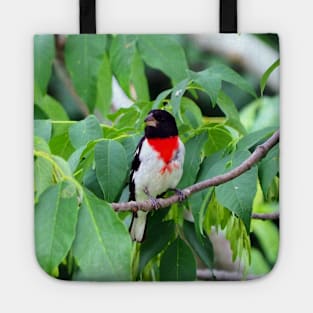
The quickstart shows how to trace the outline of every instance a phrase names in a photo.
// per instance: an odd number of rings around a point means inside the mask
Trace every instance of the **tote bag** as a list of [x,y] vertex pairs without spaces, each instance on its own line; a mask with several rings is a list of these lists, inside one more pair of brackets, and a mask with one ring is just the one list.
[[230,0],[220,1],[220,34],[96,34],[95,1],[80,1],[80,35],[35,35],[34,41],[34,236],[36,257],[41,268],[49,275],[61,280],[92,281],[161,281],[244,280],[262,277],[271,271],[277,260],[279,244],[279,44],[277,34],[237,34],[237,2]]

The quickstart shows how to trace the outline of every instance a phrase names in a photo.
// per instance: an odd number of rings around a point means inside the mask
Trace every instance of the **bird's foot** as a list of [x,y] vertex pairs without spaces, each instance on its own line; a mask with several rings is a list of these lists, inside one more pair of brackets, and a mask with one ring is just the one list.
[[176,188],[172,188],[174,189],[170,189],[175,192],[175,193],[178,197],[179,198],[179,202],[180,202],[184,201],[187,197],[185,193],[181,190]]
[[158,199],[157,199],[152,196],[147,188],[145,188],[144,191],[144,193],[148,196],[151,203],[154,209],[157,210],[160,208],[160,204]]
[[156,211],[157,210],[160,208],[160,204],[158,200],[158,199],[151,197],[150,199],[151,203]]

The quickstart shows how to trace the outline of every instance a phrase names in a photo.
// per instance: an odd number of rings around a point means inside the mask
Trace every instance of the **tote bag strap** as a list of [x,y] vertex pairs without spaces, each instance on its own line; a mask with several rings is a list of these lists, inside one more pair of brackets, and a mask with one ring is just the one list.
[[[219,27],[221,33],[237,33],[237,0],[220,0],[220,29]],[[96,33],[96,0],[80,0],[80,33],[84,34],[89,33]]]
[[220,32],[223,33],[237,33],[237,0],[220,0]]
[[80,33],[83,34],[95,34],[96,32],[96,0],[80,0]]

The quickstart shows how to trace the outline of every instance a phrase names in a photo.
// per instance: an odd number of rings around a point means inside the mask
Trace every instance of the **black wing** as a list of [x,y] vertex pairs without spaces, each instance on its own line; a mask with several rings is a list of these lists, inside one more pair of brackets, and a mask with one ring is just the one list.
[[135,185],[133,179],[134,171],[135,173],[138,169],[140,165],[140,161],[139,157],[143,141],[144,141],[145,137],[142,137],[139,142],[136,148],[134,158],[132,162],[130,174],[129,189],[130,194],[129,199],[129,201],[135,201]]

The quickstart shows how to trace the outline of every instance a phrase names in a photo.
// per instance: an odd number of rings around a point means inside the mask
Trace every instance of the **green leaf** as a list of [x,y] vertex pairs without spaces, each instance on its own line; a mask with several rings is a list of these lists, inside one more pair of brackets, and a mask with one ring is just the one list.
[[196,279],[196,262],[192,252],[188,246],[183,240],[178,237],[167,249],[164,253],[161,258],[160,265],[160,281],[191,281]]
[[208,68],[206,70],[199,72],[194,72],[190,71],[189,74],[191,79],[197,84],[205,90],[208,94],[211,100],[213,107],[215,106],[218,97],[219,91],[220,91],[222,87],[222,83],[220,78],[215,74],[210,72]]
[[93,112],[97,98],[97,88],[100,70],[103,63],[103,59],[106,52],[105,50],[106,46],[106,35],[81,34],[83,35],[71,35],[67,37],[64,54],[66,67],[69,73],[77,93],[87,105],[90,112]]
[[74,148],[71,143],[68,133],[63,133],[63,134],[56,136],[52,137],[52,138],[49,143],[49,146],[51,150],[51,154],[58,155],[65,159],[68,159],[71,154],[75,151]]
[[51,121],[49,120],[35,120],[34,123],[34,136],[40,137],[44,139],[48,143],[51,137],[52,129]]
[[270,127],[266,127],[266,128],[251,133],[245,136],[237,142],[237,149],[240,150],[246,150],[252,148],[252,147],[261,143],[268,139],[274,132],[277,128]]
[[130,168],[134,155],[136,148],[142,136],[140,135],[132,135],[134,136],[130,136],[124,137],[118,140],[123,146],[125,150],[128,163],[128,168]]
[[49,118],[43,110],[36,104],[34,104],[34,120],[44,120]]
[[34,150],[38,151],[42,151],[50,154],[50,149],[48,143],[41,137],[34,136]]
[[195,230],[198,237],[204,236],[203,228],[203,224],[205,213],[212,195],[213,189],[214,188],[210,188],[208,189],[194,194],[189,198],[188,202],[191,209],[193,218],[194,218]]
[[114,201],[120,194],[124,186],[128,171],[128,169],[125,149],[119,142],[112,140],[105,140],[98,143],[95,147],[95,152],[96,174],[100,185],[104,195],[104,199],[110,202]]
[[136,52],[136,36],[132,35],[117,35],[113,37],[110,49],[110,59],[112,70],[118,81],[121,87],[130,98],[130,89],[131,77],[133,62]]
[[73,254],[78,265],[79,270],[73,278],[77,280],[106,281],[126,281],[131,279],[131,254],[132,246],[130,237],[128,231],[123,223],[119,219],[117,215],[109,205],[104,201],[99,199],[89,191],[85,190],[82,204],[79,215],[79,219],[77,227],[77,233],[73,247]]
[[274,71],[276,69],[280,66],[280,59],[279,59],[273,63],[266,71],[263,75],[261,79],[260,84],[261,95],[263,96],[263,93],[269,77]]
[[82,156],[86,149],[86,146],[82,146],[76,150],[70,155],[68,159],[68,163],[70,167],[72,173],[74,173],[76,170],[81,160]]
[[202,125],[202,113],[200,109],[194,101],[188,98],[184,97],[183,97],[181,101],[181,105],[180,106],[183,123],[186,125],[190,125],[193,129],[196,129]]
[[70,177],[72,173],[69,165],[68,162],[63,159],[63,158],[56,155],[52,155],[52,158],[53,160],[61,170],[64,175]]
[[203,218],[203,228],[208,232],[206,233],[211,233],[213,227],[217,230],[222,229],[220,230],[224,230],[225,228],[229,223],[229,222],[232,217],[232,213],[227,209],[222,206],[217,200],[215,194],[215,188],[209,188],[210,191],[212,191],[210,196],[209,203],[205,205],[207,206]]
[[262,276],[266,274],[270,271],[270,268],[263,255],[260,251],[254,248],[252,248],[251,251],[251,261],[250,272],[255,275],[260,275]]
[[172,89],[168,89],[163,91],[157,96],[157,97],[154,101],[152,107],[152,109],[157,109],[161,108],[164,104],[164,101],[168,95],[172,92]]
[[235,71],[229,67],[223,64],[216,64],[209,68],[209,73],[213,73],[223,81],[229,82],[230,83],[241,89],[249,94],[255,98],[257,97],[253,87],[249,82]]
[[68,163],[70,167],[72,173],[74,173],[76,179],[81,183],[82,183],[86,174],[89,170],[90,168],[95,169],[94,152],[94,148],[96,144],[96,141],[91,141],[85,146],[83,146],[75,151],[73,153],[68,159]]
[[184,94],[189,83],[189,79],[185,79],[179,83],[173,88],[171,96],[171,100],[170,102],[172,106],[173,110],[173,113],[175,117],[178,117],[178,113],[180,112],[180,108],[181,100]]
[[274,178],[277,174],[279,170],[279,146],[277,145],[271,149],[266,156],[260,163],[258,167],[259,169],[259,177],[264,196],[267,198],[267,194],[270,186]]
[[205,70],[200,72],[194,72],[190,71],[190,78],[196,83],[203,87],[210,97],[213,105],[214,106],[217,101],[220,90],[222,87],[222,81],[228,82],[236,86],[246,92],[250,94],[254,97],[256,97],[256,93],[250,83],[236,72],[227,66],[222,64],[216,64]]
[[63,134],[68,133],[70,127],[78,122],[74,121],[52,121],[52,130],[53,136],[58,136]]
[[131,35],[118,35],[113,38],[110,51],[110,55],[112,67],[113,72],[117,79],[120,85],[124,91],[130,98],[134,98],[134,96],[131,92],[130,88],[132,84],[135,90],[136,97],[135,98],[136,101],[149,101],[149,92],[147,79],[145,73],[145,68],[140,54],[138,51],[136,43],[137,43],[137,36]]
[[136,50],[135,54],[134,54],[131,66],[131,74],[130,78],[132,83],[133,83],[136,93],[136,101],[140,102],[143,101],[149,101],[150,99],[149,92],[148,83],[145,72],[145,67],[140,55],[138,51]]
[[263,97],[258,99],[254,101],[244,108],[240,113],[240,117],[243,124],[248,132],[253,132],[268,127],[273,127],[278,128],[280,123],[279,97],[267,97]]
[[108,57],[106,53],[105,55],[104,53],[101,65],[99,71],[97,83],[97,88],[96,107],[100,112],[103,117],[106,117],[111,107],[112,93],[112,75],[110,66],[110,62]]
[[[196,182],[200,182],[206,180],[222,173],[224,169],[223,166],[226,162],[224,159],[223,151],[219,150],[219,151],[204,158],[204,159],[201,164],[200,168]],[[219,164],[224,164],[222,165]],[[200,193],[202,192],[201,190]]]
[[54,36],[52,35],[35,35],[34,38],[34,87],[35,91],[34,92],[34,99],[36,104],[40,103],[41,99],[46,95],[48,84],[51,76],[53,60],[54,60],[55,53]]
[[48,118],[52,120],[63,121],[67,121],[68,117],[66,112],[60,103],[49,95],[45,95],[38,104],[38,105],[42,111],[46,114]]
[[133,127],[135,127],[138,122],[141,115],[138,109],[134,106],[131,106],[133,107],[119,109],[118,111],[113,114],[118,114],[118,118],[115,119],[114,123],[114,127],[118,129]]
[[224,149],[231,143],[233,139],[232,136],[228,130],[223,126],[218,125],[213,127],[208,127],[207,140],[205,144],[204,149],[205,156],[208,156],[214,154],[214,153]]
[[47,160],[40,157],[36,159],[34,167],[34,185],[35,183],[34,189],[36,193],[36,198],[37,198],[50,186],[54,183],[53,176],[53,165]]
[[69,128],[69,135],[71,142],[76,149],[87,144],[89,141],[97,139],[102,138],[102,130],[96,117],[92,115],[90,115],[85,119],[73,125]]
[[145,63],[153,68],[160,70],[170,77],[174,84],[175,84],[187,78],[187,71],[188,67],[186,57],[183,49],[179,43],[172,37],[168,35],[142,35],[138,37],[138,43],[139,51]]
[[209,269],[213,268],[214,262],[214,253],[212,244],[209,238],[210,237],[204,236],[206,237],[197,236],[195,229],[194,223],[189,222],[184,220],[184,224],[183,228],[185,236],[187,240],[193,249],[204,263]]
[[267,221],[253,220],[252,222],[252,226],[253,232],[258,239],[259,242],[263,250],[266,257],[270,262],[273,266],[275,264],[278,256],[279,246],[279,231],[275,224],[271,221]]
[[[254,198],[257,188],[257,167],[252,167],[251,169],[238,177],[228,182],[216,187],[216,197],[219,203],[237,215],[243,221],[248,233],[249,233],[252,208]],[[238,151],[232,155],[226,157],[215,165],[212,169],[212,171],[218,169],[219,174],[227,172],[238,166],[250,156],[249,151]]]
[[83,185],[92,192],[99,198],[102,199],[104,198],[102,190],[100,185],[97,179],[96,172],[94,169],[90,168],[86,171],[86,172],[83,178]]
[[145,241],[141,245],[140,252],[139,269],[139,273],[141,273],[147,263],[155,256],[159,253],[165,248],[172,237],[174,235],[175,225],[173,220],[163,222],[155,223],[150,223],[150,216],[149,221],[147,225],[146,237]]
[[183,175],[181,180],[178,186],[181,189],[191,185],[195,182],[200,166],[201,156],[201,151],[204,144],[207,139],[207,132],[205,131],[196,136],[189,139],[185,145],[185,157],[183,171]]
[[74,185],[66,182],[62,182],[54,186],[49,187],[40,197],[35,209],[35,241],[36,255],[39,263],[45,271],[51,275],[55,272],[56,267],[61,263],[68,253],[72,245],[75,236],[78,213],[78,205],[76,189]]
[[240,133],[242,134],[246,134],[246,131],[240,120],[240,117],[237,109],[234,103],[230,97],[225,94],[222,90],[220,90],[217,101],[217,103],[219,107],[223,112],[226,116],[227,120],[227,124],[235,129]]
[[[188,202],[191,208],[193,217],[194,218],[195,228],[197,236],[204,236],[203,227],[204,216],[213,192],[214,188],[208,188],[208,189],[198,192],[194,194],[189,198]],[[211,168],[219,161],[223,158],[222,153],[218,152],[205,158],[201,164],[200,168],[196,182],[200,182],[209,178]]]

